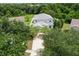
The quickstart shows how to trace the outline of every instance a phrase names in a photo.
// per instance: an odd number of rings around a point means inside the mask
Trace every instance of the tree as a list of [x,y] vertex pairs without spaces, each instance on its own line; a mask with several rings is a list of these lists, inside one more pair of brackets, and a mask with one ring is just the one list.
[[79,35],[78,37],[79,32],[75,30],[72,29],[72,30],[65,32],[63,32],[58,29],[50,29],[52,30],[46,33],[44,34],[47,34],[43,37],[44,41],[44,44],[45,48],[42,52],[42,55],[47,56],[74,56],[72,55],[78,56],[79,54],[79,46],[78,48],[79,44],[79,39],[78,41],[79,37]]
[[27,40],[31,39],[32,37],[31,38],[31,33],[30,28],[23,23],[21,22],[14,22],[16,21],[12,22],[5,21],[1,23],[0,24],[2,24],[2,28],[1,26],[2,32],[0,29],[0,34],[1,32],[0,37],[0,55],[3,56],[19,56],[22,55],[20,56],[24,55],[25,51],[27,48],[26,44]]

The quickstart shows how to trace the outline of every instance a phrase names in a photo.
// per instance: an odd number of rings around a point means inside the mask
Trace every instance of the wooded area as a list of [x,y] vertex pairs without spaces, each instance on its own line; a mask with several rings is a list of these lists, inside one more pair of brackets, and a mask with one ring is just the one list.
[[[61,31],[62,28],[64,23],[70,24],[71,20],[74,19],[79,19],[79,4],[0,4],[0,56],[10,56],[8,55],[14,56],[18,56],[18,55],[20,56],[25,55],[25,51],[27,48],[27,44],[26,46],[27,40],[31,40],[36,34],[39,30],[35,28],[30,27],[27,25],[26,25],[22,22],[9,22],[8,19],[10,17],[24,16],[26,16],[27,19],[29,19],[29,20],[26,20],[26,24],[27,22],[28,21],[29,21],[32,16],[36,14],[43,13],[45,13],[51,15],[54,19],[54,29],[46,29],[48,30],[44,29],[43,29],[39,31],[45,32],[46,35],[43,37],[44,41],[45,48],[43,52],[42,50],[42,55],[49,56],[62,55],[60,56],[65,55],[79,55],[79,35],[78,37],[79,31],[76,31],[72,29],[68,31]],[[31,14],[31,16],[27,16],[25,15],[28,15]],[[59,20],[56,20],[57,19]]]

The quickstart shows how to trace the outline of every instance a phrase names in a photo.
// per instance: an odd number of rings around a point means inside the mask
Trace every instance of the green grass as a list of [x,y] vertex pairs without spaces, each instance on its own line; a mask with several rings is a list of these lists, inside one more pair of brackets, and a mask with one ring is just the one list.
[[25,17],[25,24],[28,25],[29,25],[34,15],[35,14],[26,14]]
[[62,29],[63,30],[70,30],[70,24],[64,23]]

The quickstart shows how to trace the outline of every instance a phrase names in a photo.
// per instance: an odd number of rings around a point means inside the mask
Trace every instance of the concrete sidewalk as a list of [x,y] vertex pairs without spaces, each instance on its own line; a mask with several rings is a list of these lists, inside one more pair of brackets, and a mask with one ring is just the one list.
[[32,46],[32,50],[27,50],[25,51],[31,53],[30,56],[34,56],[38,55],[38,54],[42,48],[43,50],[44,48],[43,44],[44,42],[43,38],[42,40],[43,33],[38,33],[37,35],[33,40]]

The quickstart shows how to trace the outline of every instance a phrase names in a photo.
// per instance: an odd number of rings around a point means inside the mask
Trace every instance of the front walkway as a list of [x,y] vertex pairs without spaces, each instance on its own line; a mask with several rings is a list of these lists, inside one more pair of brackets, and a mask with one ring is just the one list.
[[37,35],[33,40],[32,46],[32,50],[27,50],[25,51],[31,53],[30,56],[35,56],[39,55],[39,53],[41,49],[44,49],[44,44],[43,46],[44,40],[42,39],[43,33],[38,33]]

